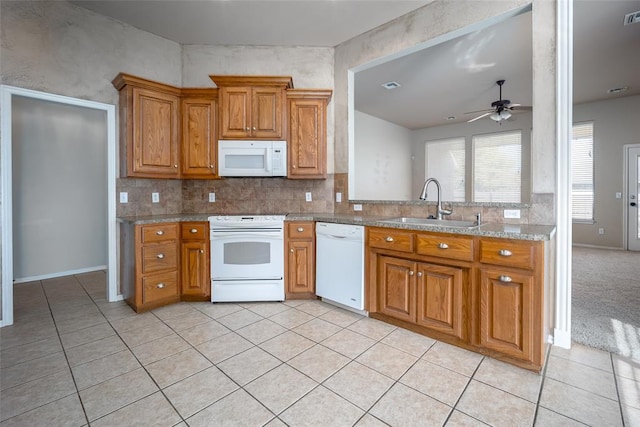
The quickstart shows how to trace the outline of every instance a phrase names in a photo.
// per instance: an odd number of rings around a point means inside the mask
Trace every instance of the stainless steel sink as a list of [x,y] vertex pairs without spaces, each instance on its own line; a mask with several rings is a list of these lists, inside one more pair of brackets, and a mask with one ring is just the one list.
[[473,221],[440,220],[436,219],[423,218],[403,217],[395,218],[380,220],[383,222],[401,224],[410,224],[415,225],[434,226],[451,227],[460,228],[473,228],[478,227],[477,223]]

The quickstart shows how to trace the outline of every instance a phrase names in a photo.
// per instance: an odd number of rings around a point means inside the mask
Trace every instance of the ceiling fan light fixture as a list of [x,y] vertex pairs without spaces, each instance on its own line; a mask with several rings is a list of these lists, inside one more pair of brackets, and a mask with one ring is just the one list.
[[509,119],[512,115],[512,114],[509,110],[505,109],[500,112],[500,114],[503,120],[505,120]]
[[489,117],[493,120],[497,122],[501,121],[502,119],[502,118],[499,112],[495,111],[497,112],[493,112]]

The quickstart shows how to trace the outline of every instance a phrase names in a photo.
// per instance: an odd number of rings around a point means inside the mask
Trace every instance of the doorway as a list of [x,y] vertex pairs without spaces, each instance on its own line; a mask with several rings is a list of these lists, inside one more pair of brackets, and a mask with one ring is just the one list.
[[[13,325],[13,286],[16,278],[18,282],[94,270],[107,266],[107,299],[112,302],[123,298],[117,295],[117,264],[115,202],[116,145],[115,140],[115,106],[8,86],[0,86],[2,109],[1,199],[2,237],[2,307],[0,326]],[[82,157],[101,155],[101,183],[94,201],[89,200],[91,189],[79,193],[69,180],[82,180]],[[87,121],[99,122],[98,131],[103,146],[87,151],[88,147],[64,145],[82,126],[82,113]],[[99,202],[99,209],[106,210],[92,231],[88,220],[80,215],[72,222],[64,224],[65,213],[70,214],[81,205]],[[76,260],[84,257],[82,239],[102,239],[102,253],[93,253],[88,259]],[[49,155],[38,154],[39,161],[32,159],[30,150],[34,149],[33,140],[38,138],[48,141],[43,150],[50,150]],[[59,182],[52,187],[42,181],[54,181],[50,176],[56,167],[68,170],[73,168],[76,175],[65,173],[58,176]],[[58,223],[39,224],[38,211],[46,223],[51,217],[43,210],[61,207],[54,217],[59,219]],[[44,256],[37,256],[42,249],[38,241],[38,232],[50,234],[42,239],[49,247]],[[68,235],[81,221],[85,222],[76,242]],[[71,257],[60,256],[59,252],[64,252],[77,243],[78,254]],[[47,127],[52,111],[56,111],[57,129]],[[80,202],[74,208],[64,201],[68,196]],[[39,190],[46,187],[57,192],[53,200],[47,193]],[[31,265],[24,259],[32,254],[40,260]],[[70,135],[58,135],[60,128],[66,128]],[[14,230],[21,243],[14,246]],[[79,135],[80,140],[88,130],[83,128]],[[28,166],[29,171],[13,170]],[[71,119],[80,112],[80,119]],[[37,206],[43,199],[46,204]]]
[[640,251],[640,209],[638,206],[640,195],[640,145],[631,145],[625,147],[626,190],[626,248],[631,251]]

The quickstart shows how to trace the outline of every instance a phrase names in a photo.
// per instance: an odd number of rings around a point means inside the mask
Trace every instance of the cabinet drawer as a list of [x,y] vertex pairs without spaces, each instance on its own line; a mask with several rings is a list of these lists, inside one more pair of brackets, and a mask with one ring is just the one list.
[[462,237],[445,235],[431,234],[416,234],[416,252],[419,254],[460,260],[473,261],[473,239],[470,237]]
[[181,236],[182,240],[206,240],[208,230],[207,223],[197,223],[181,223]]
[[369,246],[376,248],[387,249],[404,252],[414,252],[414,244],[413,233],[399,231],[392,229],[373,229],[369,231],[368,238]]
[[289,239],[306,239],[313,238],[314,234],[314,222],[286,222],[287,234]]
[[164,299],[174,297],[178,294],[178,273],[177,270],[171,272],[156,274],[145,277],[142,280],[142,303],[145,304]]
[[150,245],[142,247],[142,273],[146,274],[164,270],[177,269],[177,243],[168,243],[166,244]]
[[520,242],[498,239],[494,240],[480,239],[480,262],[517,268],[534,269],[534,263],[536,244],[524,241]]
[[154,224],[150,225],[145,225],[141,226],[142,230],[142,243],[144,244],[154,242],[169,240],[176,240],[178,236],[178,228],[177,224]]

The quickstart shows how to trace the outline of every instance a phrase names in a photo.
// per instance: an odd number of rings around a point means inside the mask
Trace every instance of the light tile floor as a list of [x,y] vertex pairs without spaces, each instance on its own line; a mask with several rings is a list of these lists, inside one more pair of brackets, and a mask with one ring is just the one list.
[[104,296],[105,273],[97,272],[15,286],[15,325],[0,329],[0,426],[153,426],[324,426],[520,426],[640,426],[640,362],[577,345],[570,350],[552,349],[544,374],[538,375],[318,301],[288,301],[284,303],[251,303],[235,304],[181,303],[137,315],[124,302],[107,303]]

